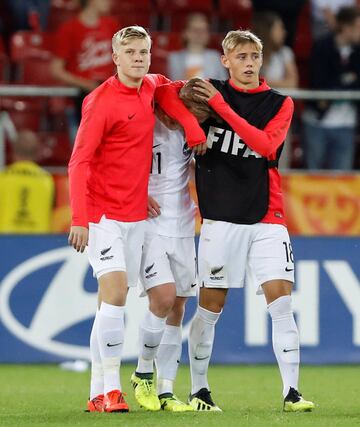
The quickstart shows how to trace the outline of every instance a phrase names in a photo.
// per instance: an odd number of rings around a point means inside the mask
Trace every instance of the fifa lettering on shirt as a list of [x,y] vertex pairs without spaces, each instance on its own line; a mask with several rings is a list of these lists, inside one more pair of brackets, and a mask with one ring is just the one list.
[[262,158],[262,156],[255,151],[250,149],[235,132],[225,129],[217,127],[211,126],[209,128],[207,139],[207,145],[209,149],[213,149],[213,144],[219,142],[221,143],[221,152],[225,153],[229,153],[236,156],[240,153],[242,157],[246,157],[253,156],[257,158]]

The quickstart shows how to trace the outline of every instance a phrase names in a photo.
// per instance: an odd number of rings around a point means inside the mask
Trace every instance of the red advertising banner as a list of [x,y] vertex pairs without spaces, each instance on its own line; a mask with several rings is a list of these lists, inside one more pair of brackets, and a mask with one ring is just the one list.
[[[295,235],[323,236],[328,235],[356,236],[360,235],[360,175],[327,175],[289,174],[282,177],[287,222],[290,234]],[[70,212],[68,190],[68,181],[67,176],[54,176],[56,187],[56,201],[53,222],[53,232],[68,232],[70,224]],[[195,186],[191,183],[190,190],[196,202],[196,196]],[[198,213],[196,224],[197,234],[200,229],[200,217]]]
[[360,235],[360,176],[356,175],[335,175],[329,176],[297,174],[289,175],[283,177],[283,188],[285,199],[285,209],[287,216],[288,227],[291,234],[298,235],[329,235],[356,236]]

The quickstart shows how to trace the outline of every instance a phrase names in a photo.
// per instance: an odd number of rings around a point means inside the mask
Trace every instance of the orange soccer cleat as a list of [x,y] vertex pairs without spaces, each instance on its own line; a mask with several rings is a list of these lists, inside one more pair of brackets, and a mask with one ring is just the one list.
[[87,403],[87,411],[90,412],[102,412],[104,411],[103,407],[104,401],[104,396],[102,393],[91,400],[89,399]]
[[125,401],[123,396],[126,395],[119,390],[113,390],[105,394],[103,407],[103,411],[106,412],[129,412],[129,407],[127,403]]

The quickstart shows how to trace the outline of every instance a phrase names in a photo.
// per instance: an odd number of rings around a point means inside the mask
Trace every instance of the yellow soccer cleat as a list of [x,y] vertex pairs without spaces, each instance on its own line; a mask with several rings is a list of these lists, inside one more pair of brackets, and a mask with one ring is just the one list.
[[188,402],[192,407],[195,411],[211,411],[222,412],[222,411],[213,401],[211,397],[211,393],[207,388],[203,388],[198,391],[198,392],[193,394],[189,396]]
[[161,405],[154,386],[152,375],[146,374],[145,373],[146,377],[141,378],[134,372],[131,377],[131,383],[134,389],[136,399],[140,406],[147,410],[152,411],[157,411],[161,409]]
[[287,395],[284,400],[284,404],[283,409],[284,412],[309,412],[313,410],[315,406],[313,402],[309,401],[306,401],[299,392],[295,389],[291,387]]
[[160,394],[159,398],[161,406],[161,409],[165,411],[176,412],[187,412],[194,411],[193,407],[179,400],[176,396],[171,393],[165,393],[161,395]]

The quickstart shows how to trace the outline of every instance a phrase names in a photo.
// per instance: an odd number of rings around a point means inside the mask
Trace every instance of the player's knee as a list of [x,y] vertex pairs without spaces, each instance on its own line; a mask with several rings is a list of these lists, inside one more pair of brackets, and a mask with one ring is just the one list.
[[164,317],[168,315],[171,311],[174,305],[175,301],[175,296],[171,295],[164,295],[157,299],[157,301],[152,301],[150,305],[150,311],[151,311],[156,315],[160,317]]
[[223,309],[225,301],[216,301],[214,300],[210,301],[208,300],[204,302],[201,302],[201,307],[209,311],[216,313],[220,313]]
[[293,284],[289,281],[283,280],[274,280],[263,283],[262,286],[266,298],[267,304],[269,304],[275,301],[284,296],[290,296],[291,294]]
[[225,299],[223,298],[210,297],[206,296],[205,298],[200,298],[200,306],[205,309],[212,312],[216,313],[220,313],[222,311],[225,304]]
[[184,315],[185,307],[184,309],[184,304],[178,304],[176,302],[172,308],[170,315],[171,315],[171,318],[174,322],[181,323],[182,320]]

